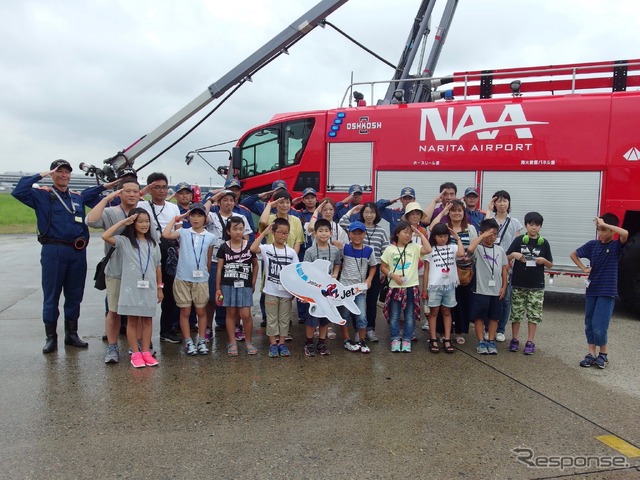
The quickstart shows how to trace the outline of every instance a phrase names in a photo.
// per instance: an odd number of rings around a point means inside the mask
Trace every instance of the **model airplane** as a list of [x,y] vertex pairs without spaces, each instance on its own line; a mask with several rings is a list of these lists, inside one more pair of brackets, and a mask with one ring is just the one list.
[[295,297],[310,304],[309,313],[317,318],[328,318],[332,323],[343,325],[347,322],[341,316],[337,307],[343,306],[356,315],[360,313],[360,309],[356,305],[354,301],[355,297],[366,290],[367,286],[363,283],[349,286],[345,286],[328,274],[331,264],[328,260],[319,259],[313,262],[301,262],[288,265],[281,270],[280,275],[281,284]]

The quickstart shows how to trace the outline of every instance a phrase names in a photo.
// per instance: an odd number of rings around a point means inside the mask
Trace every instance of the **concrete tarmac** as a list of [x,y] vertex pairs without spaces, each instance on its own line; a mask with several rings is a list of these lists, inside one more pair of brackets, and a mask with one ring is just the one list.
[[[39,247],[33,234],[0,236],[0,283],[4,289],[0,301],[0,405],[0,477],[9,479],[194,478],[232,479],[409,478],[448,479],[566,478],[617,479],[640,478],[640,381],[638,377],[640,321],[618,304],[610,328],[610,362],[605,370],[577,366],[585,354],[582,296],[546,292],[544,322],[538,330],[535,356],[507,352],[507,342],[499,344],[498,356],[477,356],[471,334],[454,355],[428,353],[426,336],[420,329],[412,353],[390,353],[386,323],[380,312],[377,331],[380,338],[369,355],[344,351],[341,339],[329,340],[330,356],[306,358],[303,353],[304,326],[294,322],[291,358],[268,359],[266,337],[256,321],[255,340],[259,355],[230,358],[225,353],[226,334],[217,334],[210,356],[187,357],[177,345],[158,343],[158,315],[154,321],[154,340],[160,367],[133,370],[128,361],[126,339],[120,341],[121,363],[104,365],[104,294],[92,288],[93,269],[103,254],[100,238],[94,235],[88,250],[89,271],[78,332],[90,345],[86,351],[64,346],[62,319],[59,326],[59,349],[55,354],[43,355],[44,331],[41,319],[42,295],[40,284]],[[626,441],[631,450],[615,450]],[[607,444],[596,438],[609,435]]]

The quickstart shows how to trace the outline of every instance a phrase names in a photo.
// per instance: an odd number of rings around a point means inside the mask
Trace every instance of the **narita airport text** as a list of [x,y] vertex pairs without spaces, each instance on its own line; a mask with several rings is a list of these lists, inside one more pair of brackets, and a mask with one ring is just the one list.
[[503,151],[507,152],[516,151],[531,151],[532,147],[532,143],[508,143],[504,144],[475,144],[467,150],[464,145],[419,145],[419,152],[434,152],[443,153],[450,152],[454,153],[459,152],[498,152]]

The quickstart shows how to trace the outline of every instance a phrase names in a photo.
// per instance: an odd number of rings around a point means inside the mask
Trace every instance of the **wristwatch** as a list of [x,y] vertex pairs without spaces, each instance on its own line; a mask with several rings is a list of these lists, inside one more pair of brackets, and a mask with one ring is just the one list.
[[161,289],[165,288],[164,287],[164,283],[160,283],[156,285],[158,286],[157,287]]

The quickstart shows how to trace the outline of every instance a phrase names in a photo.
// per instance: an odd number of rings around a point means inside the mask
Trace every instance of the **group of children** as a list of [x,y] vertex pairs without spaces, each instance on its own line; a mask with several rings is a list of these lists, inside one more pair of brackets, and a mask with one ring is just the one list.
[[[395,227],[388,246],[384,235],[378,236],[380,216],[374,203],[354,207],[343,216],[339,224],[325,217],[323,212],[336,207],[324,201],[317,207],[306,226],[313,239],[304,254],[304,261],[326,260],[330,266],[328,273],[346,286],[366,283],[368,291],[354,297],[361,314],[355,315],[345,308],[339,310],[346,323],[341,327],[345,349],[370,353],[366,340],[370,335],[370,311],[375,312],[377,296],[371,289],[380,286],[380,278],[386,278],[388,285],[383,311],[388,324],[392,352],[411,352],[415,320],[421,317],[421,299],[428,304],[429,350],[438,354],[440,347],[436,332],[436,320],[441,313],[444,329],[442,347],[445,353],[455,353],[452,343],[452,309],[457,305],[456,290],[460,284],[458,269],[463,260],[474,265],[474,287],[469,317],[474,322],[478,354],[497,354],[496,339],[505,299],[510,289],[512,337],[508,349],[516,353],[520,347],[520,322],[528,321],[527,338],[523,351],[527,355],[534,354],[536,328],[541,321],[544,296],[544,270],[553,266],[549,242],[540,233],[544,218],[537,212],[528,212],[523,220],[526,233],[513,235],[513,242],[502,242],[510,221],[498,218],[486,218],[472,240],[467,231],[464,241],[451,223],[431,223],[429,237],[420,225],[424,212],[416,216],[408,212]],[[281,192],[266,204],[260,223],[262,232],[251,242],[247,239],[245,220],[232,214],[224,224],[223,242],[206,229],[209,209],[200,203],[193,203],[187,211],[170,221],[162,233],[162,238],[179,241],[180,251],[173,289],[176,304],[180,309],[180,328],[187,355],[207,355],[207,305],[210,301],[209,275],[215,271],[215,304],[226,309],[227,354],[238,356],[235,328],[241,320],[246,337],[245,350],[250,356],[258,353],[252,339],[253,322],[251,312],[258,273],[257,254],[262,258],[267,333],[270,357],[286,357],[291,354],[284,340],[289,336],[293,297],[280,282],[280,272],[285,266],[298,261],[297,250],[291,247],[290,236],[295,230],[296,244],[304,238],[299,220],[288,215],[291,199],[287,191]],[[130,357],[133,367],[154,366],[158,364],[151,352],[151,320],[163,295],[160,249],[150,230],[152,222],[147,210],[133,207],[127,217],[105,231],[103,240],[121,251],[118,260],[123,264],[117,314],[128,315],[127,336],[130,345],[141,345]],[[598,239],[588,242],[571,254],[571,258],[583,272],[588,273],[585,327],[589,352],[579,365],[604,367],[607,362],[607,330],[617,292],[617,260],[628,235],[614,215],[606,214],[596,219]],[[305,356],[328,355],[327,338],[330,321],[305,312]],[[191,339],[189,319],[193,306],[199,322],[196,340]],[[349,332],[351,323],[357,332],[355,342]],[[453,204],[444,210],[445,215],[458,209]],[[585,267],[579,258],[589,258],[591,267]],[[189,227],[175,229],[183,221],[188,221]]]

